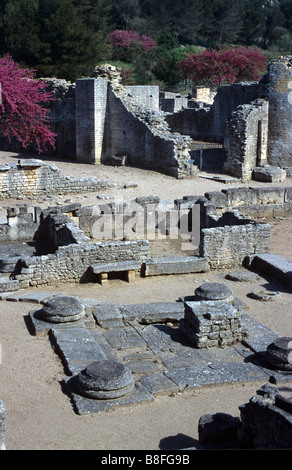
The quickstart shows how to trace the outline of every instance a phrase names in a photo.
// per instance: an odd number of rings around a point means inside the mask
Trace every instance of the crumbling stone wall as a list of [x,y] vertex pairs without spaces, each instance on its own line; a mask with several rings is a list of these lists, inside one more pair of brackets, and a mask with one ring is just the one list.
[[268,101],[259,99],[248,105],[242,105],[238,107],[236,111],[232,114],[232,118],[228,121],[224,141],[224,147],[227,154],[227,158],[223,167],[226,172],[244,180],[248,180],[252,179],[252,174],[253,168],[267,164],[268,121]]
[[30,286],[40,286],[56,284],[63,282],[88,282],[93,280],[93,275],[91,270],[91,266],[101,263],[115,261],[142,260],[148,257],[149,253],[148,244],[146,240],[134,241],[121,241],[98,243],[76,243],[59,247],[56,253],[47,255],[21,258],[16,267],[13,278],[19,281],[20,288],[26,288]]
[[287,56],[276,60],[272,60],[269,64],[268,71],[268,88],[269,110],[269,128],[268,151],[268,164],[278,166],[283,168],[288,167],[292,167],[292,134],[291,130],[292,114],[292,100],[291,96],[292,86],[292,56]]
[[212,91],[209,87],[201,86],[197,86],[192,89],[194,100],[202,102],[209,104],[213,104],[215,96],[216,96],[216,91]]
[[248,403],[239,407],[240,411],[240,417],[238,434],[239,440],[243,448],[260,449],[291,449],[292,437],[292,406],[291,399],[283,397],[277,389],[268,385],[266,385],[257,391],[257,394],[250,399]]
[[32,159],[19,160],[17,164],[6,164],[0,166],[0,199],[13,198],[20,196],[29,196],[31,195],[38,196],[46,194],[56,194],[77,193],[89,191],[95,191],[106,188],[108,185],[107,181],[98,180],[96,177],[74,178],[70,176],[64,176],[54,164],[46,164],[40,160]]
[[177,177],[181,177],[190,173],[190,166],[188,162],[190,158],[189,150],[190,140],[189,136],[181,136],[170,132],[169,127],[164,118],[163,113],[146,109],[138,105],[126,88],[121,85],[121,78],[115,67],[106,64],[95,69],[93,78],[76,80],[76,123],[77,157],[78,161],[110,163],[113,156],[126,156],[128,164],[139,167],[153,169]]
[[223,86],[219,87],[216,95],[213,104],[207,107],[196,109],[188,108],[176,113],[167,116],[166,119],[172,131],[191,136],[195,140],[223,143],[225,134],[227,120],[231,118],[232,114],[240,105],[249,103],[259,98],[264,98],[266,94],[265,86],[256,82],[249,82],[245,83],[239,83],[228,86]]
[[76,154],[75,123],[75,83],[67,82],[66,80],[53,78],[44,78],[44,80],[48,86],[47,90],[52,92],[54,100],[47,104],[50,110],[50,126],[53,132],[57,134],[55,145],[55,149],[50,149],[44,154],[55,154],[70,159],[75,160]]
[[270,248],[270,225],[266,224],[247,224],[244,225],[217,227],[206,229],[202,229],[201,233],[200,250],[200,256],[208,259],[209,264],[212,269],[237,267],[242,265],[243,261],[248,254],[263,253],[269,252]]
[[234,188],[224,189],[220,191],[210,192],[205,193],[205,197],[215,206],[217,211],[219,214],[230,210],[231,209],[238,209],[246,217],[248,217],[254,220],[264,218],[269,219],[275,217],[290,217],[292,212],[292,191],[290,187],[261,187],[259,188]]
[[141,85],[137,86],[129,86],[129,85],[125,87],[130,96],[134,99],[137,104],[143,108],[155,111],[159,111],[159,101],[160,95],[158,86],[153,86],[149,85],[145,86]]
[[159,95],[159,104],[162,111],[169,113],[173,113],[179,111],[184,108],[188,108],[188,100],[186,97],[182,97],[182,96],[175,93],[167,92],[160,92]]

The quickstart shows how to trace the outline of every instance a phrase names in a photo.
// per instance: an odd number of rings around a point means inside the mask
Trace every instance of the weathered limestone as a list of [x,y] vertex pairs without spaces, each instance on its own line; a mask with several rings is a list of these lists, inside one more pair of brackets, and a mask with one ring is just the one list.
[[48,164],[36,159],[20,159],[17,164],[2,165],[0,168],[0,199],[13,198],[28,196],[34,196],[58,194],[77,193],[92,191],[96,191],[107,188],[108,184],[107,181],[98,180],[96,177],[79,178],[75,178],[63,175],[54,164]]
[[208,302],[207,304],[187,301],[185,304],[185,314],[182,329],[193,344],[197,348],[226,347],[241,341],[248,335],[247,329],[242,328],[240,312],[230,304],[226,302]]
[[73,296],[61,295],[53,295],[43,302],[43,306],[40,314],[43,320],[55,323],[73,322],[79,320],[85,316],[85,310],[83,306],[79,300]]
[[253,179],[258,181],[267,182],[281,182],[285,180],[286,178],[286,172],[285,170],[278,167],[274,167],[267,165],[266,166],[253,168],[252,175]]
[[244,259],[249,255],[259,253],[267,253],[270,249],[270,225],[266,224],[259,224],[235,225],[203,229],[201,231],[200,256],[208,259],[209,264],[212,269],[221,268],[232,268],[242,265]]
[[208,259],[195,256],[188,256],[184,257],[176,256],[165,256],[167,257],[152,258],[144,262],[143,265],[144,266],[143,273],[146,276],[160,275],[175,274],[192,273],[199,272],[205,272],[209,270]]
[[226,278],[235,282],[251,282],[255,281],[259,279],[259,276],[255,273],[248,271],[243,271],[237,270],[239,271],[233,271],[227,274],[226,277]]
[[56,252],[48,255],[27,257],[20,260],[14,278],[19,281],[20,288],[26,288],[30,286],[38,286],[55,284],[59,282],[68,282],[93,281],[93,274],[90,267],[107,262],[126,261],[142,261],[149,256],[149,245],[147,240],[122,241],[98,243],[85,242],[81,239],[81,243],[73,243],[66,246],[60,246]]
[[262,99],[256,100],[250,104],[245,104],[238,107],[236,111],[232,114],[232,118],[228,122],[226,132],[224,139],[224,146],[227,153],[227,157],[223,167],[225,171],[235,176],[246,180],[250,180],[254,174],[253,171],[254,167],[265,165],[267,161],[268,125],[268,115],[269,105],[268,101]]
[[129,165],[152,169],[177,177],[182,177],[190,173],[189,161],[190,157],[189,152],[190,137],[171,133],[162,112],[144,108],[139,105],[139,101],[132,100],[131,92],[121,85],[121,78],[116,68],[108,64],[97,66],[93,73],[93,78],[82,79],[76,80],[76,126],[77,160],[94,163],[111,163],[112,156],[125,156]]
[[240,310],[235,301],[233,292],[227,285],[220,283],[204,283],[195,290],[195,298],[193,302],[188,300],[184,301],[185,309],[184,319],[181,323],[181,328],[192,343],[197,348],[224,347],[234,344],[241,341],[248,336],[248,329],[242,327],[241,315]]
[[102,400],[109,399],[116,399],[124,396],[132,392],[134,388],[134,380],[129,368],[120,363],[113,361],[103,360],[105,361],[97,361],[90,364],[78,374],[77,383],[77,387],[80,393],[85,396],[90,398]]
[[0,292],[10,292],[17,291],[19,288],[19,282],[16,280],[10,279],[7,277],[0,277]]
[[276,300],[279,298],[280,294],[280,292],[271,292],[263,290],[255,290],[250,293],[249,292],[249,297],[251,297],[251,298],[265,302],[266,301],[271,301]]
[[285,284],[290,287],[292,286],[292,262],[284,257],[270,253],[265,253],[261,254],[257,254],[254,256],[247,257],[246,261],[250,269],[257,271],[266,275],[272,276],[281,282]]
[[76,161],[83,163],[88,163],[97,164],[101,163],[104,134],[104,130],[106,115],[107,95],[108,83],[101,78],[93,79],[87,79],[85,78],[76,80]]
[[237,441],[237,436],[239,419],[228,414],[222,413],[214,413],[203,415],[199,420],[198,427],[198,431],[200,446],[207,448],[209,445],[212,448],[219,448],[224,449],[232,447]]
[[266,356],[267,361],[274,367],[281,370],[292,371],[292,337],[279,337],[272,343],[267,347]]
[[108,282],[108,274],[115,272],[121,273],[120,272],[124,273],[126,278],[127,282],[133,282],[135,279],[135,272],[141,270],[141,261],[130,260],[132,261],[126,261],[110,263],[106,263],[92,266],[92,270],[93,274],[97,275],[99,281],[102,285]]
[[291,398],[286,398],[280,394],[277,388],[268,385],[264,385],[247,403],[239,407],[240,413],[240,418],[238,432],[238,440],[242,448],[259,449],[291,449],[292,445],[292,405]]
[[234,298],[233,291],[224,284],[220,283],[214,283],[207,283],[203,284],[194,291],[198,300],[217,301],[231,302]]
[[277,166],[281,168],[291,167],[292,147],[292,136],[291,132],[292,112],[292,102],[291,98],[292,84],[292,70],[291,72],[292,56],[280,57],[279,59],[270,61],[268,68],[268,88],[269,112],[268,163],[273,166]]

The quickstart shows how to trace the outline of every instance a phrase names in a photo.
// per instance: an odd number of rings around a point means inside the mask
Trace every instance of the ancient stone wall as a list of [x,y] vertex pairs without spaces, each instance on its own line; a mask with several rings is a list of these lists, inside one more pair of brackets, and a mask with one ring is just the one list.
[[275,217],[290,217],[292,213],[292,192],[290,187],[261,187],[259,188],[231,188],[220,191],[210,192],[205,193],[206,198],[215,206],[219,213],[221,212],[225,212],[231,209],[238,209],[246,217],[257,219],[264,218],[269,219]]
[[190,174],[190,166],[188,162],[190,158],[189,149],[190,137],[171,133],[162,113],[154,110],[150,110],[140,106],[126,88],[121,85],[121,78],[115,67],[106,64],[96,68],[93,78],[76,80],[76,120],[77,156],[78,161],[111,164],[114,157],[125,157],[127,164],[138,167],[152,169],[177,177],[181,177]]
[[175,93],[167,92],[160,92],[159,95],[159,104],[162,111],[169,113],[173,113],[179,111],[184,108],[188,108],[188,100],[186,97],[182,97],[182,96]]
[[195,140],[210,142],[216,142],[223,143],[226,127],[226,121],[230,119],[233,113],[239,105],[250,103],[256,99],[265,97],[265,88],[262,84],[251,82],[246,83],[240,83],[228,86],[219,87],[213,103],[210,107],[195,109],[189,108],[165,117],[172,131],[191,136]]
[[137,167],[146,168],[162,172],[169,175],[177,177],[185,174],[189,174],[190,168],[188,161],[190,159],[189,150],[189,138],[182,136],[173,136],[167,129],[161,117],[149,114],[149,122],[147,115],[133,113],[132,110],[124,106],[120,99],[109,89],[108,105],[109,111],[107,122],[104,158],[105,163],[112,155],[127,155],[127,164]]
[[244,225],[217,227],[206,229],[202,229],[201,233],[200,250],[200,256],[208,259],[209,264],[212,269],[223,268],[229,268],[242,265],[243,261],[248,254],[262,253],[269,252],[270,248],[270,225],[266,224],[248,224]]
[[292,435],[292,410],[291,399],[282,396],[277,389],[267,384],[257,391],[256,395],[249,400],[249,402],[239,407],[240,411],[240,417],[238,433],[238,437],[242,447],[253,449],[291,449]]
[[224,141],[224,146],[227,156],[224,166],[224,170],[228,173],[245,180],[252,180],[252,172],[255,167],[263,165],[267,163],[268,116],[268,101],[259,99],[248,105],[242,105],[233,113],[232,118],[228,121]]
[[50,110],[50,126],[53,132],[57,134],[55,146],[55,149],[49,149],[45,154],[53,154],[75,160],[76,154],[75,123],[75,83],[71,83],[61,79],[49,78],[44,79],[48,86],[47,90],[52,92],[54,100],[48,103],[48,106]]
[[83,163],[90,163],[97,164],[101,162],[103,150],[103,144],[107,104],[107,91],[108,85],[107,81],[101,78],[81,79],[76,81],[76,161]]
[[17,164],[6,164],[0,166],[0,199],[11,198],[21,196],[37,196],[47,194],[56,194],[77,193],[89,191],[96,191],[107,187],[107,182],[98,179],[94,177],[78,178],[74,178],[70,176],[64,176],[55,165],[45,163],[40,160],[32,159],[19,160]]
[[159,111],[159,86],[153,86],[149,85],[145,86],[140,85],[138,86],[127,86],[125,87],[127,91],[139,106],[143,107],[143,108],[155,111]]
[[292,85],[292,57],[281,57],[280,59],[271,61],[268,68],[268,88],[269,110],[269,127],[268,150],[268,164],[278,166],[283,168],[288,167],[292,167],[292,134],[291,130],[292,114],[292,101],[291,97]]
[[77,243],[66,246],[62,246],[53,254],[23,258],[19,261],[14,274],[14,279],[19,281],[20,288],[26,288],[30,286],[41,286],[55,284],[62,282],[84,282],[92,280],[92,275],[91,266],[101,263],[115,261],[138,260],[143,260],[149,256],[148,243],[145,239],[138,241],[122,241],[98,243]]

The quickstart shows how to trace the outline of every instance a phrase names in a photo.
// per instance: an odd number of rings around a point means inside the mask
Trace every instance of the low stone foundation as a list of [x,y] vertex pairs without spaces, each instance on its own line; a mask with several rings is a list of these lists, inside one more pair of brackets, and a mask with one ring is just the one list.
[[17,164],[8,164],[0,166],[0,199],[23,197],[24,196],[33,196],[74,193],[81,193],[101,190],[107,188],[109,182],[100,180],[94,177],[78,178],[62,175],[56,166],[52,164],[46,164],[40,160],[32,159],[19,160]]

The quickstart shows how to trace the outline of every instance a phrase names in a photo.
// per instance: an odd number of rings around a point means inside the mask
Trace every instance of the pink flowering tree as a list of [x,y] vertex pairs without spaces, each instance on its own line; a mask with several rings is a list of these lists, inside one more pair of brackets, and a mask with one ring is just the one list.
[[135,46],[146,52],[149,52],[157,47],[156,42],[151,38],[145,35],[140,36],[136,31],[132,30],[127,31],[125,30],[116,30],[108,34],[107,39],[109,44],[114,48],[122,48],[128,50],[131,46]]
[[266,70],[268,58],[257,48],[238,46],[240,47],[223,48],[216,50],[209,50],[207,49],[186,55],[185,59],[180,62],[179,65],[185,77],[191,80],[196,84],[202,84],[211,87],[216,87],[227,84],[237,83],[243,81],[258,81],[260,77]]
[[0,59],[0,134],[7,137],[10,143],[14,138],[25,148],[32,144],[37,146],[36,148],[39,153],[47,149],[48,145],[54,148],[56,134],[51,131],[49,124],[49,109],[45,107],[47,103],[53,99],[51,94],[45,90],[47,86],[43,80],[36,80],[34,71],[22,68],[7,54]]

